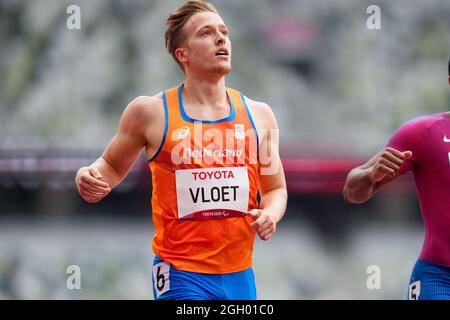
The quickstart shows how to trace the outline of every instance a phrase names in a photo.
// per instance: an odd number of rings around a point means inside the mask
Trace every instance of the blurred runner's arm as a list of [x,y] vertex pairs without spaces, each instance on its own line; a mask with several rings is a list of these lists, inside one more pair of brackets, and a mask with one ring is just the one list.
[[347,176],[346,182],[343,191],[343,196],[346,201],[352,203],[363,203],[370,199],[375,192],[383,185],[397,178],[400,174],[400,170],[405,160],[412,156],[412,152],[410,151],[401,152],[391,147],[387,147],[379,152],[364,164],[351,170]]

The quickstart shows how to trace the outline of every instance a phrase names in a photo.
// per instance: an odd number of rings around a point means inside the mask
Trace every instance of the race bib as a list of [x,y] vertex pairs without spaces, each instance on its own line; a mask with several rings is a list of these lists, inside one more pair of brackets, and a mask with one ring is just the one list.
[[170,264],[166,262],[162,262],[155,264],[153,267],[153,281],[156,293],[157,298],[162,294],[167,291],[170,290]]
[[249,189],[249,183],[247,167],[222,167],[218,168],[206,168],[196,169],[176,170],[176,184],[178,211],[178,219],[193,219],[197,220],[220,219],[245,215],[248,209]]
[[409,287],[409,300],[418,300],[420,295],[421,286],[421,282],[420,281],[416,281],[412,283],[411,283]]

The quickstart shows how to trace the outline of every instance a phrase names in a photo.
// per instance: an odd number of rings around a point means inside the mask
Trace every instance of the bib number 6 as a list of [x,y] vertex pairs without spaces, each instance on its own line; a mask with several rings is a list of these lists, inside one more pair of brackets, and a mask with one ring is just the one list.
[[162,262],[155,264],[153,267],[153,278],[154,286],[156,294],[156,298],[157,298],[162,294],[170,289],[170,277],[169,279],[170,271],[170,264],[166,262]]

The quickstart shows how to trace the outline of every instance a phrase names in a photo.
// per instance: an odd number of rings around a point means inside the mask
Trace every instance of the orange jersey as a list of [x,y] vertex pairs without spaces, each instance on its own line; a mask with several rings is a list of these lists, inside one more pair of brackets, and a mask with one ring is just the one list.
[[168,90],[162,94],[166,118],[164,138],[157,152],[148,163],[152,174],[152,205],[155,234],[152,245],[154,254],[173,265],[176,269],[201,273],[218,274],[237,272],[251,267],[255,232],[249,225],[253,220],[245,214],[250,210],[258,207],[257,195],[258,191],[258,135],[242,93],[229,88],[226,89],[231,108],[230,115],[224,119],[213,121],[192,119],[185,112],[182,100],[182,85]]

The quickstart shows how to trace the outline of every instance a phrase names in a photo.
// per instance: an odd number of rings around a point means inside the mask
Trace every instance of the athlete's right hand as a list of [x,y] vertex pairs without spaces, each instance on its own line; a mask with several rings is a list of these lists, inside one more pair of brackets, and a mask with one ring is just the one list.
[[78,170],[76,176],[75,181],[79,193],[84,200],[89,203],[97,203],[111,192],[111,188],[107,182],[103,181],[103,177],[98,169],[94,167],[83,167]]
[[373,182],[377,182],[381,181],[387,176],[393,177],[399,174],[400,169],[403,165],[404,161],[412,156],[412,151],[406,151],[402,152],[391,147],[388,147],[380,153],[375,162],[370,168],[369,175]]

